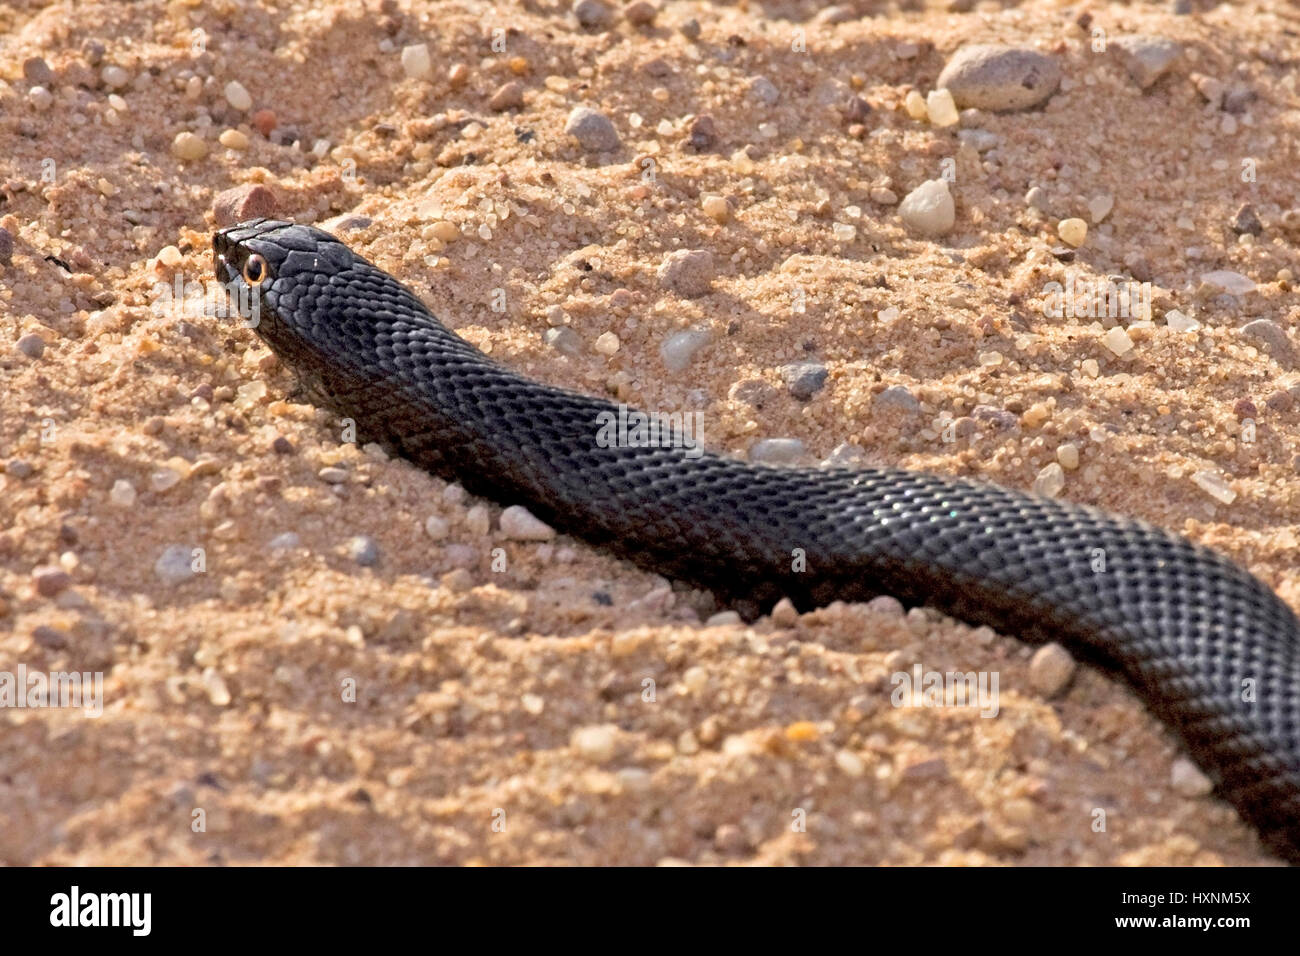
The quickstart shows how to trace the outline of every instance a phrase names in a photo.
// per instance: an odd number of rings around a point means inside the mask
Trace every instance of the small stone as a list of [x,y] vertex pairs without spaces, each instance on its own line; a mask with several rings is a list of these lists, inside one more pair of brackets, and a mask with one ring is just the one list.
[[172,146],[172,153],[178,158],[184,161],[196,161],[205,157],[208,151],[208,147],[205,141],[193,132],[183,131],[174,138]]
[[919,401],[906,386],[896,385],[887,388],[875,396],[873,400],[873,406],[877,405],[884,409],[895,408],[903,410],[906,414],[914,414],[919,412],[921,408]]
[[181,474],[172,468],[162,468],[153,472],[150,476],[150,487],[156,493],[164,493],[179,484],[182,479]]
[[468,531],[476,537],[484,537],[490,532],[490,514],[486,506],[481,504],[476,504],[467,510],[465,518],[465,524]]
[[104,84],[111,89],[120,89],[126,86],[130,80],[130,77],[126,70],[119,66],[113,65],[109,65],[104,67],[101,71],[101,78]]
[[544,342],[549,346],[564,354],[571,355],[578,355],[582,349],[581,338],[570,328],[561,326],[548,329],[543,335]]
[[328,466],[319,470],[317,474],[318,478],[325,483],[337,485],[346,483],[349,477],[347,469],[333,466]]
[[1033,489],[1036,494],[1049,498],[1057,498],[1065,487],[1065,477],[1062,465],[1056,462],[1052,462],[1043,467],[1037,475],[1033,484]]
[[192,549],[185,545],[176,544],[167,547],[156,561],[154,567],[155,574],[166,586],[176,586],[190,580],[195,574]]
[[578,0],[573,7],[573,14],[580,25],[586,29],[596,29],[609,25],[613,18],[613,13],[610,7],[599,0]]
[[586,106],[577,106],[570,112],[564,131],[574,137],[582,148],[588,152],[595,153],[611,151],[619,148],[622,143],[611,121],[604,114]]
[[780,100],[780,90],[765,76],[757,76],[749,82],[749,92],[760,102],[767,106],[773,106]]
[[25,479],[33,474],[35,470],[33,466],[25,460],[21,459],[11,459],[5,465],[5,473],[16,479],[21,480]]
[[636,26],[646,26],[653,23],[658,13],[656,5],[648,0],[635,0],[625,7],[623,13],[626,20]]
[[264,137],[269,137],[277,125],[277,117],[274,111],[269,109],[264,108],[255,112],[251,119],[252,126]]
[[448,535],[450,531],[450,525],[448,521],[441,517],[436,515],[431,515],[424,521],[424,529],[426,533],[432,540],[439,541],[444,540]]
[[890,595],[878,595],[867,602],[866,608],[869,612],[893,618],[903,618],[906,612],[904,607],[898,599]]
[[680,25],[679,30],[683,36],[692,41],[697,40],[701,34],[701,27],[697,19],[693,18],[689,18]]
[[272,442],[270,447],[275,454],[282,455],[291,455],[296,451],[291,441],[283,436],[276,436]]
[[666,368],[671,372],[680,372],[688,367],[698,352],[710,343],[712,336],[707,330],[687,330],[671,334],[660,346],[660,356]]
[[713,255],[707,250],[677,250],[666,257],[658,271],[658,277],[661,287],[688,298],[693,298],[707,294],[711,289],[714,272]]
[[1240,207],[1232,220],[1232,230],[1238,234],[1248,234],[1259,237],[1263,231],[1263,226],[1252,204],[1247,203]]
[[232,80],[225,85],[224,94],[226,100],[232,108],[239,112],[247,112],[252,106],[252,97],[246,88],[238,81]]
[[46,87],[40,86],[32,86],[28,92],[28,98],[32,105],[37,111],[42,112],[48,109],[53,105],[54,99],[53,95]]
[[1235,492],[1222,476],[1212,471],[1204,470],[1192,474],[1192,481],[1203,491],[1223,504],[1232,504],[1237,496]]
[[772,609],[770,616],[773,625],[782,628],[792,628],[798,623],[799,613],[791,601],[787,598],[781,598]]
[[1079,218],[1069,218],[1061,221],[1058,225],[1058,234],[1062,240],[1071,246],[1076,248],[1082,245],[1087,236],[1088,228],[1086,221]]
[[1045,698],[1050,699],[1063,692],[1072,680],[1076,666],[1073,657],[1064,647],[1056,643],[1049,643],[1039,648],[1031,659],[1029,669],[1029,679],[1031,686]]
[[1133,350],[1134,344],[1127,331],[1120,326],[1116,326],[1105,333],[1101,340],[1103,345],[1116,356],[1123,357]]
[[866,769],[866,764],[858,755],[846,749],[840,749],[835,756],[836,766],[849,777],[856,778],[863,776]]
[[1289,366],[1296,364],[1297,358],[1296,350],[1284,329],[1276,322],[1270,319],[1261,318],[1252,321],[1241,327],[1242,335],[1257,339],[1279,364]]
[[1111,41],[1111,46],[1120,52],[1131,77],[1141,89],[1146,90],[1168,71],[1181,55],[1182,49],[1179,44],[1165,37],[1146,35],[1133,35],[1116,38]]
[[918,90],[910,90],[904,98],[904,108],[913,119],[921,122],[928,120],[928,109],[926,99]]
[[1026,109],[1043,103],[1055,92],[1060,81],[1061,71],[1057,59],[1032,49],[995,45],[981,44],[962,47],[950,59],[936,81],[935,87],[948,89],[958,107],[996,111]]
[[44,338],[36,333],[29,333],[17,339],[16,346],[17,350],[29,358],[36,360],[42,357],[46,347]]
[[1191,760],[1180,756],[1174,760],[1171,766],[1171,786],[1179,794],[1190,797],[1197,797],[1210,794],[1214,788],[1213,781],[1196,766]]
[[595,339],[592,346],[593,350],[597,353],[607,357],[611,357],[618,352],[621,344],[618,335],[611,331],[605,331]]
[[716,613],[708,617],[704,622],[706,626],[714,627],[721,626],[737,625],[743,623],[742,619],[736,611],[730,610],[725,610]]
[[269,549],[273,551],[284,551],[297,549],[301,544],[300,536],[294,532],[284,532],[272,538],[268,545]]
[[493,111],[501,112],[524,107],[524,87],[522,83],[516,80],[507,82],[498,88],[490,99],[489,106]]
[[1232,295],[1244,295],[1256,289],[1256,283],[1248,277],[1232,270],[1214,270],[1200,275],[1202,281],[1220,288]]
[[277,211],[278,205],[275,195],[269,188],[261,184],[250,183],[224,190],[215,197],[213,204],[214,219],[218,227],[223,228],[255,218],[273,217]]
[[702,198],[701,207],[705,214],[718,223],[724,223],[729,219],[730,213],[729,205],[724,197],[714,194],[707,194]]
[[1114,205],[1114,198],[1109,195],[1102,195],[1090,200],[1088,204],[1089,214],[1091,219],[1094,224],[1099,224],[1107,217],[1112,210]]
[[402,68],[407,78],[419,80],[427,79],[432,73],[432,65],[427,43],[409,45],[402,48],[400,56]]
[[11,265],[14,248],[14,238],[12,232],[3,227],[0,227],[0,265]]
[[584,760],[596,764],[604,763],[613,758],[616,750],[618,729],[613,725],[607,724],[578,728],[571,733],[570,744]]
[[30,83],[47,87],[52,86],[55,78],[52,71],[44,59],[37,57],[32,57],[25,60],[22,68],[24,78]]
[[72,581],[71,577],[63,568],[56,566],[43,566],[35,568],[32,575],[34,585],[38,594],[44,597],[54,597],[71,585]]
[[378,544],[371,536],[359,535],[350,539],[347,546],[349,557],[361,567],[372,567],[378,565],[380,558],[380,550]]
[[1080,456],[1078,448],[1075,444],[1066,442],[1057,447],[1057,458],[1062,467],[1068,470],[1076,470],[1080,462]]
[[703,114],[698,116],[693,120],[689,130],[687,142],[690,147],[699,153],[713,148],[717,140],[716,123],[710,115]]
[[786,438],[774,438],[757,441],[749,450],[749,460],[756,463],[769,464],[785,464],[795,462],[802,458],[805,453],[805,445],[800,439]]
[[960,117],[952,95],[949,90],[941,88],[930,92],[926,99],[926,107],[929,120],[933,125],[940,127],[956,126],[959,122]]
[[810,363],[799,363],[783,366],[778,370],[792,396],[800,400],[807,400],[823,388],[828,377],[828,371],[824,365],[808,362]]
[[899,213],[904,223],[910,230],[923,236],[934,237],[942,236],[951,230],[955,222],[955,205],[946,180],[938,179],[923,183],[907,195],[899,206]]
[[500,517],[499,524],[502,533],[509,539],[519,541],[544,541],[553,539],[557,534],[554,529],[536,517],[525,506],[513,505],[504,509]]
[[111,503],[119,507],[130,507],[134,505],[136,500],[136,492],[132,484],[124,479],[117,479],[110,490],[109,496]]
[[1176,332],[1188,332],[1198,330],[1201,324],[1196,320],[1187,316],[1178,310],[1169,310],[1164,317],[1168,328]]
[[245,150],[248,146],[249,140],[246,134],[239,130],[235,129],[226,129],[219,135],[218,140],[221,145],[226,148],[238,151]]
[[739,855],[749,851],[751,846],[742,829],[734,824],[722,824],[716,828],[713,839],[714,849],[721,853],[731,855]]
[[218,672],[212,667],[206,667],[202,673],[201,682],[208,695],[210,703],[218,707],[226,707],[231,703],[232,697],[224,680]]

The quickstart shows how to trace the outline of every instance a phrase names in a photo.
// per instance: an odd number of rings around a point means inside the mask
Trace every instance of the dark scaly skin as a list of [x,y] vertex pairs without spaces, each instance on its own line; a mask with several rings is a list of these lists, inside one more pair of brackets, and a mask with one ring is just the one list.
[[[617,409],[609,402],[537,383],[498,365],[442,325],[412,292],[320,229],[257,219],[215,234],[217,277],[238,287],[248,254],[264,256],[270,275],[251,292],[260,299],[259,335],[297,373],[312,399],[354,420],[366,439],[386,443],[417,464],[505,504],[523,504],[547,523],[674,579],[711,589],[752,615],[785,595],[801,608],[886,594],[1035,642],[1053,640],[1119,671],[1181,738],[1224,795],[1283,858],[1300,863],[1300,625],[1292,611],[1256,578],[1210,550],[1142,522],[982,484],[891,469],[827,470],[762,467],[675,447],[599,447],[597,414]],[[806,569],[794,572],[796,548],[805,554]],[[1093,569],[1098,553],[1104,554],[1104,571]]]

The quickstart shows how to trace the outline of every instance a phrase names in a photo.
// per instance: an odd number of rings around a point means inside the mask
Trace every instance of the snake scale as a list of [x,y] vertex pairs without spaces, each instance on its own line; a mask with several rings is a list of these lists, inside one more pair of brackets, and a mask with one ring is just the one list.
[[525,507],[553,526],[671,578],[709,589],[752,615],[785,595],[800,609],[887,594],[1034,642],[1055,641],[1123,675],[1159,717],[1176,730],[1199,765],[1275,853],[1300,863],[1300,624],[1290,608],[1257,579],[1217,553],[1141,521],[985,484],[888,468],[822,469],[754,466],[665,441],[653,446],[597,442],[598,420],[617,408],[609,402],[529,380],[491,360],[441,323],[410,290],[323,230],[274,220],[252,220],[214,234],[214,263],[219,280],[257,306],[257,333],[295,374],[312,400],[354,420],[366,440],[381,442],[430,472],[458,480],[473,493]]

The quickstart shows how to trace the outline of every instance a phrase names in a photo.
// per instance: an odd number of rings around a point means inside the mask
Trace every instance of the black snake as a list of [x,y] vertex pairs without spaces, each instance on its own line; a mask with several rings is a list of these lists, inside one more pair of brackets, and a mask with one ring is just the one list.
[[1289,607],[1249,573],[1204,547],[1140,521],[979,483],[891,469],[768,468],[701,453],[682,437],[650,447],[597,441],[598,427],[616,407],[609,402],[531,381],[496,363],[440,323],[411,291],[319,228],[256,219],[214,234],[217,278],[257,309],[257,333],[299,377],[311,399],[355,420],[367,439],[387,444],[415,463],[502,503],[524,505],[547,523],[672,578],[710,589],[752,615],[785,595],[801,608],[888,594],[1035,642],[1055,641],[1121,672],[1159,716],[1178,732],[1196,760],[1272,849],[1292,862],[1300,861],[1300,625]]

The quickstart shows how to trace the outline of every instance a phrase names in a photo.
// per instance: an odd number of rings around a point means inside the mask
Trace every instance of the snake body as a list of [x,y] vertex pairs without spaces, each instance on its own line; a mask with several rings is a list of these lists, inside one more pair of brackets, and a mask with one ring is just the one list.
[[1122,674],[1158,716],[1179,734],[1195,760],[1274,852],[1300,863],[1300,623],[1287,605],[1253,576],[1211,550],[1141,521],[980,483],[887,468],[815,469],[756,466],[691,449],[681,437],[652,446],[600,443],[597,424],[619,409],[606,401],[534,382],[500,365],[445,327],[409,289],[319,228],[257,219],[217,233],[214,238],[217,278],[258,305],[257,333],[297,375],[313,400],[355,420],[365,440],[383,442],[428,471],[457,479],[469,490],[506,504],[522,504],[551,525],[676,580],[707,588],[753,615],[785,595],[800,609],[886,594],[1035,642],[1055,641]]

